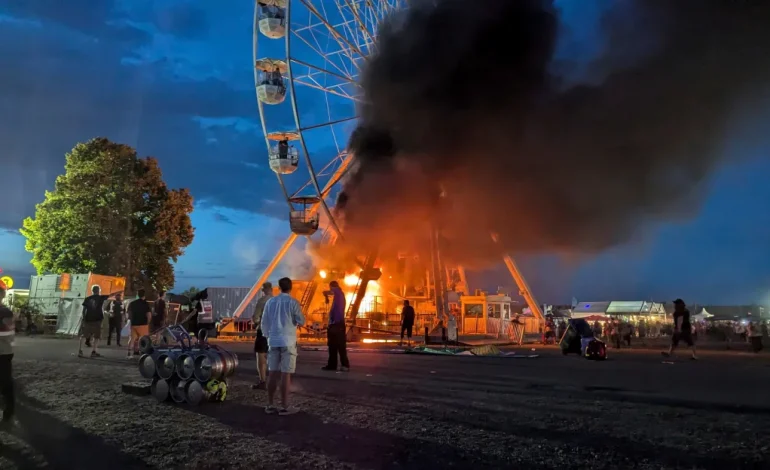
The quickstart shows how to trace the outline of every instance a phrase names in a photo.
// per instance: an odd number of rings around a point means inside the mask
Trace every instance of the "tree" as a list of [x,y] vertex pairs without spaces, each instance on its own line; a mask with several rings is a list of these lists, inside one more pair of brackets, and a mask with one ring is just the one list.
[[190,299],[198,293],[201,291],[196,287],[192,286],[185,291],[180,294]]
[[174,286],[173,264],[192,241],[194,234],[189,215],[193,211],[192,197],[186,189],[168,190],[155,157],[138,158],[136,151],[128,146],[114,143],[104,138],[97,138],[77,145],[66,156],[65,173],[57,177],[54,191],[46,192],[44,201],[36,206],[35,218],[25,218],[21,232],[26,237],[26,250],[33,254],[32,262],[38,273],[69,273],[90,272],[127,277],[127,290],[132,291],[139,287],[160,289]]

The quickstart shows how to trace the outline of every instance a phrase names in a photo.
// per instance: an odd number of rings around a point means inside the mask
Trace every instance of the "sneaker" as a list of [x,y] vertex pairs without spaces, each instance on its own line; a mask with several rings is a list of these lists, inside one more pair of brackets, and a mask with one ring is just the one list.
[[295,407],[284,407],[278,410],[278,415],[283,416],[291,415],[295,414],[299,412],[299,409]]
[[670,353],[669,353],[665,351],[661,351],[661,355],[664,357],[670,357]]
[[265,408],[265,413],[268,414],[277,414],[279,413],[279,409],[276,406],[272,405],[267,405]]
[[266,382],[263,381],[256,384],[252,385],[252,389],[255,390],[265,390],[267,389]]
[[130,360],[131,359],[133,359],[133,354],[132,352],[128,352],[126,357]]
[[692,356],[690,356],[692,357],[689,359],[694,361],[698,360],[698,357],[694,355]]
[[84,357],[83,351],[81,350],[79,350],[78,353],[78,357],[82,357],[80,358]]
[[342,366],[340,369],[341,372],[348,372],[350,371],[350,367],[348,366]]
[[336,367],[333,368],[327,365],[322,367],[321,370],[326,371],[335,371],[337,370]]
[[93,358],[98,358],[103,356],[99,353],[95,351],[92,351],[90,356]]

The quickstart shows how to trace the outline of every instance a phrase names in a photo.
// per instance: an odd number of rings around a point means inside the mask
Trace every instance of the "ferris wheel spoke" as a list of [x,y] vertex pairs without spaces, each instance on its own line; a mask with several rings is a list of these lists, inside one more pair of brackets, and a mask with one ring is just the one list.
[[[328,177],[333,178],[336,173],[350,153],[346,152],[346,151],[339,154],[323,166],[317,173],[317,177]],[[300,186],[291,194],[287,194],[287,198],[297,197],[313,185],[311,180],[306,180],[305,183]]]
[[[369,30],[369,28],[365,21],[360,14],[359,9],[359,3],[357,3],[353,0],[337,0],[336,3],[341,16],[345,17],[345,10],[349,10],[355,22],[355,29],[347,22],[344,23],[347,31],[353,37],[359,38],[358,32],[360,32],[363,37],[362,42],[367,52],[371,53],[373,48],[376,48],[376,45],[373,32]],[[362,45],[359,41],[359,47]]]
[[299,131],[304,132],[325,127],[332,126],[346,122],[352,121],[358,119],[358,115],[332,121],[316,124],[309,126],[301,127]]
[[[300,33],[303,31],[292,31],[293,36],[300,40],[318,56],[323,58],[324,63],[337,70],[341,75],[354,82],[356,81],[352,71],[346,70],[338,64],[331,60],[329,54],[322,52],[322,48],[315,34],[310,33],[316,43],[315,45],[313,44]],[[323,69],[323,67],[313,65],[312,67],[318,69]],[[295,61],[295,58],[290,60]],[[306,28],[305,31],[309,31]]]
[[356,54],[360,57],[366,59],[366,55],[361,50],[358,46],[349,41],[346,37],[339,33],[335,27],[327,20],[326,15],[323,15],[315,6],[311,0],[299,0],[308,10],[311,13],[325,26],[331,35],[339,44],[342,49],[346,49]]
[[345,92],[337,90],[332,87],[325,87],[311,80],[306,80],[302,77],[298,77],[294,79],[295,84],[298,84],[312,88],[331,94],[344,98],[355,101],[359,101],[357,98]]

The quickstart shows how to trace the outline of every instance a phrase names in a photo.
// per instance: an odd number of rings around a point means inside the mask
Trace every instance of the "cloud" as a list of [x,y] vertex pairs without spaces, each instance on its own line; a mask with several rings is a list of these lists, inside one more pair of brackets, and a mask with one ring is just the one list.
[[[140,154],[156,156],[171,187],[189,187],[196,200],[207,204],[278,215],[263,199],[282,199],[278,184],[264,162],[267,157],[259,126],[251,73],[248,61],[250,47],[250,4],[218,12],[205,2],[149,1],[69,1],[64,9],[58,3],[11,0],[0,5],[0,17],[4,18],[0,32],[1,90],[6,90],[0,103],[0,139],[4,144],[3,166],[5,207],[0,213],[0,227],[18,229],[23,218],[31,214],[64,166],[64,154],[77,143],[99,135],[136,147]],[[222,36],[222,28],[238,33]]]
[[214,219],[218,222],[233,225],[237,225],[229,217],[225,215],[220,212],[215,212],[214,215]]

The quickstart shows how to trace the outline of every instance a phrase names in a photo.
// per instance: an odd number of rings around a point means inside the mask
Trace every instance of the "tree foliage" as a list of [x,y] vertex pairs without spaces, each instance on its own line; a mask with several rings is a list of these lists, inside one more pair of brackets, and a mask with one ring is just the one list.
[[54,191],[46,192],[44,201],[37,205],[35,216],[24,220],[21,232],[26,238],[26,249],[33,254],[32,262],[38,273],[78,273],[89,272],[126,277],[128,291],[143,288],[169,288],[175,283],[173,264],[192,241],[194,233],[189,216],[193,209],[192,198],[186,189],[169,190],[163,180],[156,158],[138,158],[136,151],[128,146],[114,143],[104,138],[97,138],[84,143],[79,143],[66,156],[65,173],[57,177]]
[[194,286],[193,285],[179,295],[186,296],[189,300],[190,299],[198,293],[201,292],[199,291],[201,290]]

